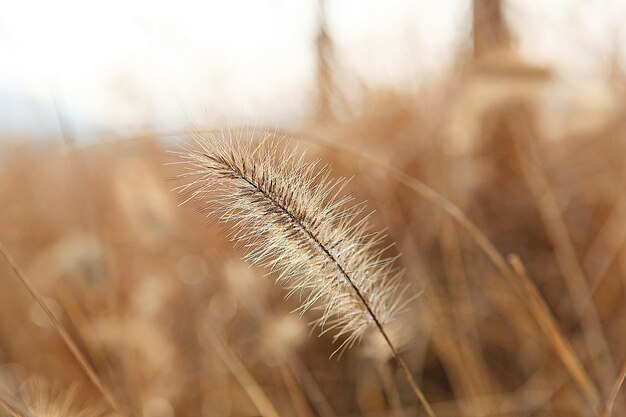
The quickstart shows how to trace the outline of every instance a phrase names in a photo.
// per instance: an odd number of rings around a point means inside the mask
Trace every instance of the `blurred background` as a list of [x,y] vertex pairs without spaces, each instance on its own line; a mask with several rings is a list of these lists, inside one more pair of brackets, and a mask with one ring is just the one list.
[[[549,2],[511,0],[500,5],[498,30],[507,35],[493,35],[489,22],[472,21],[473,5],[472,1],[426,1],[354,2],[349,0],[292,2],[284,1],[180,2],[176,4],[135,1],[113,1],[97,5],[65,0],[50,2],[27,0],[5,5],[0,21],[0,47],[4,64],[0,70],[0,129],[3,134],[46,137],[58,133],[59,116],[68,130],[84,141],[107,132],[122,132],[179,127],[195,117],[205,123],[257,123],[295,126],[321,109],[317,92],[325,81],[338,89],[352,105],[359,101],[363,85],[406,90],[415,89],[451,74],[492,47],[507,47],[508,59],[549,68],[555,76],[551,81],[549,98],[561,108],[579,110],[589,99],[601,106],[609,106],[615,91],[605,84],[610,73],[618,73],[626,58],[626,36],[623,22],[626,6],[621,0],[591,1],[564,0]],[[324,81],[323,71],[333,75]]]
[[[176,156],[171,154],[193,129],[288,136],[311,156],[332,164],[334,175],[355,176],[348,190],[375,211],[372,222],[385,230],[414,293],[420,293],[393,334],[407,362],[438,416],[626,416],[626,402],[621,392],[626,355],[626,2],[622,0],[312,1],[179,1],[175,4],[114,0],[104,3],[23,0],[1,4],[0,28],[0,242],[22,268],[118,406],[118,417],[231,416],[413,416],[425,414],[375,334],[337,359],[328,359],[337,346],[328,335],[308,334],[313,315],[290,314],[299,304],[260,270],[243,263],[218,226],[207,225],[196,204],[179,205]],[[0,412],[15,417],[114,414],[111,405],[89,379],[3,257],[0,262],[0,406]]]

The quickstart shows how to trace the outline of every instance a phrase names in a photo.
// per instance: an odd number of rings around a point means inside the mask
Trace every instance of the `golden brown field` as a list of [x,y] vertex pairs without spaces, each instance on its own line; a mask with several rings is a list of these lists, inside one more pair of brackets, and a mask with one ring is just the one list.
[[[0,156],[0,247],[6,256],[0,259],[0,413],[17,417],[61,417],[102,415],[124,417],[225,416],[278,416],[321,417],[426,415],[403,373],[404,362],[437,416],[626,416],[626,400],[620,390],[626,371],[626,90],[620,74],[605,77],[617,100],[614,111],[604,110],[582,130],[579,114],[566,115],[567,130],[548,131],[542,122],[552,111],[541,106],[542,93],[555,77],[551,69],[529,65],[510,46],[490,46],[465,64],[412,92],[365,86],[359,105],[343,102],[321,71],[320,96],[344,103],[341,117],[322,105],[319,115],[292,131],[258,127],[195,126],[189,130],[210,142],[221,135],[268,136],[270,143],[288,136],[287,147],[306,151],[305,161],[319,160],[332,166],[332,177],[353,177],[344,190],[375,211],[370,220],[375,230],[385,229],[386,237],[376,248],[390,247],[386,252],[404,272],[400,284],[410,284],[409,295],[417,295],[387,330],[403,361],[393,357],[377,329],[365,329],[355,346],[332,355],[351,332],[337,339],[308,325],[321,317],[315,309],[299,317],[300,292],[291,296],[265,268],[244,263],[242,248],[232,248],[224,226],[206,221],[199,201],[187,201],[175,189],[190,181],[180,176],[179,144],[194,147],[185,129],[129,137],[111,136],[90,144],[52,139],[44,144],[6,137]],[[270,243],[278,248],[289,239],[282,237]],[[296,277],[305,267],[301,265],[288,273]]]

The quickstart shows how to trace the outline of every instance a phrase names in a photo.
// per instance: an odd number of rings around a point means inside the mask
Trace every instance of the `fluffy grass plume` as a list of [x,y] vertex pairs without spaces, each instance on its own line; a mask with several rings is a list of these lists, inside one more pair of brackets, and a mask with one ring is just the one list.
[[264,265],[269,271],[277,272],[278,280],[289,292],[301,294],[301,312],[314,309],[322,312],[314,322],[323,332],[334,331],[334,340],[343,339],[340,349],[352,345],[362,337],[369,327],[377,327],[385,337],[384,326],[394,320],[408,301],[403,296],[407,287],[400,284],[401,272],[394,265],[394,259],[386,257],[381,246],[384,235],[370,230],[364,204],[354,204],[352,197],[342,192],[348,180],[331,178],[329,166],[321,166],[320,161],[308,162],[303,153],[267,135],[261,140],[252,140],[230,132],[219,136],[195,134],[196,148],[188,148],[180,153],[187,171],[182,175],[191,181],[180,189],[190,194],[187,200],[198,199],[209,217],[228,225],[228,235],[231,241],[245,249],[245,259],[254,264]]

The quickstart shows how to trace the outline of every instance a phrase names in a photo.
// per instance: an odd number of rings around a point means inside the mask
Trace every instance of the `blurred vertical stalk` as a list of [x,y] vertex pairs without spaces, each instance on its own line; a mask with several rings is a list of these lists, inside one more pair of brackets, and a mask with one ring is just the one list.
[[503,15],[503,0],[473,0],[473,23],[473,36],[474,58],[478,58],[493,49],[509,46],[511,38],[510,33]]
[[325,121],[332,119],[331,98],[333,90],[332,64],[333,58],[333,43],[328,33],[326,9],[326,0],[318,0],[317,4],[318,26],[318,31],[315,40],[317,66],[316,71],[317,97],[317,107],[315,117],[317,121]]

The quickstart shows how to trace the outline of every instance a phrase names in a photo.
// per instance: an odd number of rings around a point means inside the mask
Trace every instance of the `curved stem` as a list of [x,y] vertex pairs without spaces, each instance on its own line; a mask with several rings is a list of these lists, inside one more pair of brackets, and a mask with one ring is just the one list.
[[423,393],[419,387],[414,379],[412,374],[405,361],[396,353],[394,353],[394,357],[400,368],[405,378],[411,387],[416,396],[429,417],[437,417],[434,411],[426,399]]

